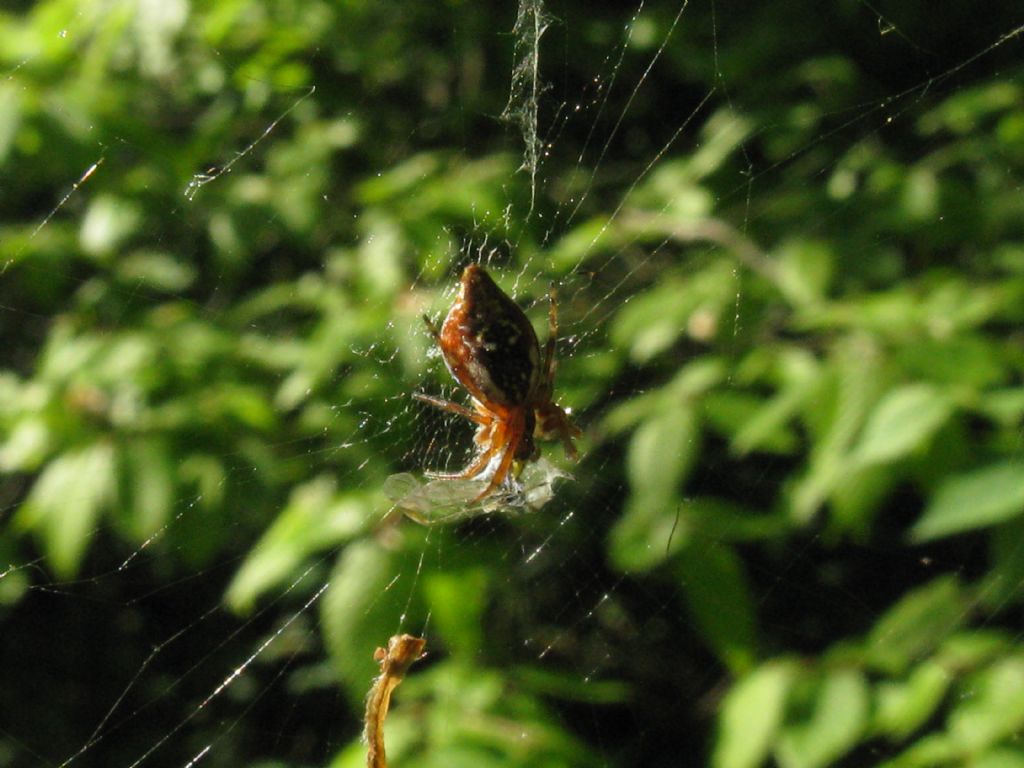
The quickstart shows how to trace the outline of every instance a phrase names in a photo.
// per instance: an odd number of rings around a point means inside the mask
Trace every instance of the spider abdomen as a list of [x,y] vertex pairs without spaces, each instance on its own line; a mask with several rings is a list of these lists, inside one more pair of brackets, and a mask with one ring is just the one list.
[[526,315],[494,282],[485,270],[472,263],[463,272],[458,297],[448,314],[441,329],[440,344],[445,361],[453,376],[481,403],[513,408],[528,403],[536,390],[540,375],[540,351],[536,334]]

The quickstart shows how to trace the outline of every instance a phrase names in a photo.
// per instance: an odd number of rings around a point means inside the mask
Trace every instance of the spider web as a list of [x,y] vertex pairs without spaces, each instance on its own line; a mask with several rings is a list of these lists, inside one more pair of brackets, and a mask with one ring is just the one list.
[[[625,506],[645,502],[621,467],[636,460],[616,440],[636,427],[636,410],[706,345],[737,349],[761,319],[747,314],[756,277],[791,284],[760,234],[785,213],[777,201],[810,178],[833,191],[833,218],[843,219],[858,179],[857,154],[881,133],[923,120],[939,103],[1003,68],[1019,80],[1020,25],[1010,18],[990,18],[991,34],[968,50],[944,51],[867,3],[856,4],[879,86],[870,95],[842,91],[827,56],[807,61],[807,87],[824,89],[771,124],[753,126],[742,116],[762,99],[720,56],[743,30],[714,3],[640,3],[626,11],[603,10],[593,26],[564,9],[525,0],[500,33],[475,31],[486,49],[510,42],[501,66],[510,95],[500,127],[511,164],[477,160],[478,138],[466,135],[463,156],[437,163],[430,126],[379,153],[388,162],[360,184],[359,241],[327,244],[311,269],[327,286],[299,274],[277,292],[249,290],[229,259],[200,267],[197,293],[160,252],[173,236],[157,231],[112,290],[57,254],[77,236],[97,272],[114,268],[121,214],[111,197],[145,193],[134,173],[151,151],[124,131],[89,145],[76,174],[42,207],[34,200],[3,248],[3,272],[72,286],[106,327],[130,327],[144,312],[165,313],[167,333],[192,333],[198,355],[225,342],[175,320],[176,305],[217,326],[249,327],[245,353],[291,372],[273,387],[281,422],[306,420],[268,445],[244,441],[188,457],[177,492],[136,468],[138,487],[168,497],[166,518],[137,528],[115,516],[86,518],[91,546],[77,575],[62,577],[26,535],[27,474],[12,472],[4,491],[10,541],[0,541],[4,671],[13,670],[0,721],[0,765],[360,765],[358,690],[369,685],[372,649],[397,631],[425,635],[435,676],[451,676],[448,700],[412,674],[401,690],[421,709],[393,715],[395,756],[410,754],[422,724],[464,720],[494,707],[530,749],[575,756],[576,765],[656,765],[687,753],[706,756],[726,663],[688,630],[694,614],[666,579],[648,578],[648,566],[610,558],[608,541]],[[472,260],[485,265],[544,335],[549,287],[554,280],[559,308],[557,402],[573,406],[584,433],[579,464],[569,464],[557,444],[547,444],[527,486],[554,488],[531,508],[437,503],[450,524],[423,528],[401,517],[384,491],[395,472],[417,484],[426,469],[457,470],[472,456],[471,425],[409,398],[416,390],[466,403],[447,373],[419,316],[441,319],[454,297],[458,267]],[[223,144],[188,170],[177,199],[165,203],[170,226],[192,227],[205,195],[236,195],[253,202],[248,223],[281,250],[305,226],[301,211],[266,205],[275,196],[344,196],[315,166],[293,178],[292,139],[310,110],[327,110],[325,83],[279,84],[252,78],[238,88],[260,105],[257,121],[237,103],[205,117],[223,123]],[[758,610],[790,617],[795,652],[819,621],[868,628],[895,595],[889,582],[863,596],[808,579],[828,547],[827,534],[812,528],[780,557],[751,550],[747,563]],[[745,504],[767,503],[787,465],[780,457],[752,469],[711,443],[686,488],[737,486]],[[714,283],[673,329],[639,311],[632,325],[623,314],[659,274]],[[44,342],[63,319],[40,313],[37,299],[3,293],[6,323]],[[135,403],[103,401],[103,387],[84,383],[66,394],[85,419],[127,419]],[[356,310],[330,294],[331,283],[359,282],[378,325],[343,333]],[[901,552],[891,570],[926,575],[974,568],[972,554],[954,550],[937,565]],[[447,206],[473,214],[415,240],[395,222]],[[313,313],[333,317],[316,344],[347,353],[295,365]],[[55,477],[46,493],[75,509],[111,492]],[[305,136],[327,156],[352,146],[354,128],[342,115],[324,136]],[[647,549],[674,553],[694,520],[676,513]],[[19,73],[45,58],[29,49],[0,76],[0,104],[19,88]],[[68,469],[99,476],[114,459],[103,447],[74,455]],[[739,535],[728,521],[697,533],[712,559]],[[515,691],[501,710],[486,670],[501,663],[514,671]],[[713,57],[691,63],[692,81],[675,82],[690,41],[710,39]],[[168,2],[159,18],[170,40],[189,27],[186,6]],[[240,430],[266,417],[240,384],[235,403]],[[270,512],[262,473],[279,473],[293,491]],[[694,396],[711,369],[695,367],[669,391],[678,399]],[[212,554],[188,550],[205,525],[231,543]],[[90,11],[69,12],[54,34],[73,45]],[[844,554],[871,569],[893,553],[863,547]],[[230,252],[237,233],[215,219],[208,234]],[[162,49],[150,39],[138,65],[160,70]],[[425,249],[410,279],[399,253],[414,244]],[[36,730],[43,706],[62,724],[52,736]],[[571,745],[544,740],[546,721],[571,734]],[[130,274],[159,266],[164,287]],[[48,361],[62,370],[87,363],[84,355]],[[577,80],[576,57],[594,62],[587,81]],[[40,647],[14,646],[20,637],[51,637]],[[119,360],[140,354],[127,333]],[[14,140],[16,127],[0,127],[0,147]],[[806,234],[830,231],[825,220],[806,223]],[[142,441],[140,450],[162,456],[167,447]],[[30,371],[34,361],[10,360],[12,371]],[[483,646],[500,655],[470,664]],[[465,109],[455,97],[444,118]],[[777,610],[799,598],[805,610]],[[686,442],[663,449],[691,454]],[[435,514],[433,496],[419,512]]]

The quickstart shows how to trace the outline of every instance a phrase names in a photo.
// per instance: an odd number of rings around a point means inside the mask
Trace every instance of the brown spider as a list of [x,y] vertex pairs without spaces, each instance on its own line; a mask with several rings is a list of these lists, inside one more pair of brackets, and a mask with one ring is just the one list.
[[578,455],[571,439],[580,435],[580,430],[571,423],[566,412],[552,401],[555,366],[554,354],[557,329],[557,310],[553,292],[549,310],[549,333],[542,360],[536,332],[522,310],[495,283],[485,270],[477,264],[469,264],[462,273],[458,296],[439,331],[427,317],[423,318],[440,348],[450,374],[471,394],[473,409],[420,393],[413,396],[437,407],[463,416],[478,425],[474,440],[478,453],[466,468],[456,473],[427,473],[434,477],[449,479],[471,479],[483,474],[496,459],[497,463],[487,485],[474,501],[484,498],[505,482],[516,465],[536,460],[540,454],[533,438],[551,439],[559,437],[568,456],[573,459]]

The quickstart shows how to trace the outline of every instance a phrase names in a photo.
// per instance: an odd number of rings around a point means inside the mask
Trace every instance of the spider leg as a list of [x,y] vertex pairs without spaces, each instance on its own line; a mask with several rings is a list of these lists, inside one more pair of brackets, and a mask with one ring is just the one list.
[[[489,447],[479,452],[468,466],[458,472],[452,473],[426,472],[427,476],[437,479],[447,479],[452,480],[473,478],[483,472],[491,461],[501,443],[499,438],[499,441],[492,442]],[[495,425],[491,424],[484,428],[492,427]]]
[[479,501],[488,496],[503,483],[508,476],[513,463],[518,445],[524,433],[525,427],[523,416],[519,415],[511,424],[502,424],[508,432],[503,431],[493,443],[495,448],[489,453],[493,454],[497,446],[504,444],[504,452],[499,463],[486,488],[472,500]]
[[421,393],[414,393],[413,397],[418,400],[425,402],[438,408],[460,415],[473,422],[482,425],[490,423],[492,420],[484,416],[477,412],[455,403]]
[[427,326],[428,330],[436,342],[440,345],[440,331],[425,313],[422,318]]
[[582,435],[582,431],[575,425],[570,423],[565,418],[560,425],[558,430],[566,455],[573,461],[578,461],[578,452],[573,442],[573,437],[578,437]]
[[548,402],[537,408],[538,430],[542,437],[549,438],[556,435],[560,438],[567,456],[574,461],[578,459],[578,453],[573,443],[573,438],[583,435],[581,429],[573,424],[566,413],[555,404]]
[[450,480],[463,480],[472,478],[484,471],[494,455],[494,449],[488,449],[477,456],[471,464],[459,472],[451,473],[426,471],[425,475],[433,479]]
[[492,443],[492,435],[494,428],[496,422],[492,422],[485,424],[481,424],[474,435],[473,440],[476,445],[482,450]]
[[552,287],[549,294],[549,322],[548,337],[545,346],[543,364],[543,380],[549,388],[553,390],[553,384],[555,361],[554,355],[558,329],[557,316],[557,300],[554,287]]

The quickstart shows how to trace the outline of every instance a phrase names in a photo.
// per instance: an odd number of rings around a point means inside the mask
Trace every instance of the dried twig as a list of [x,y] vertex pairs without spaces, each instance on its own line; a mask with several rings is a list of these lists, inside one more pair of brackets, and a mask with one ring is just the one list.
[[381,672],[375,679],[367,698],[364,737],[368,745],[367,768],[387,768],[383,730],[384,722],[388,712],[392,693],[402,681],[410,666],[422,657],[426,642],[423,638],[404,634],[391,637],[386,648],[377,648],[373,658],[380,663]]

